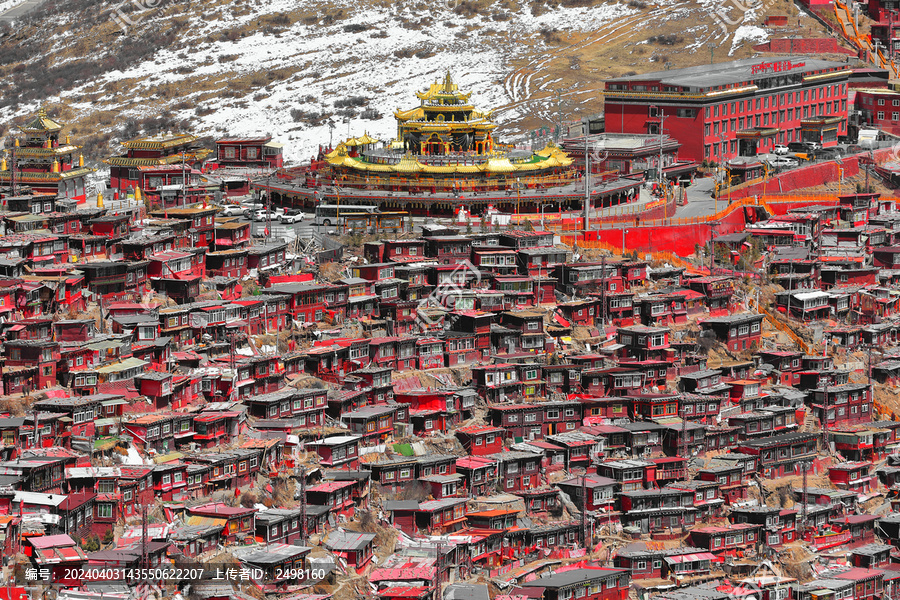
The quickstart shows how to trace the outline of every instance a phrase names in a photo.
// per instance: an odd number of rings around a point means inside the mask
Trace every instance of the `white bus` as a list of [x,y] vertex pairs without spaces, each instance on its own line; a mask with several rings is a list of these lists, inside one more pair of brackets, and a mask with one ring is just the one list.
[[315,213],[314,222],[316,226],[324,226],[329,227],[335,225],[343,225],[346,220],[346,215],[363,213],[370,214],[377,214],[379,211],[379,207],[374,205],[353,205],[349,204],[333,205],[321,204],[316,206]]

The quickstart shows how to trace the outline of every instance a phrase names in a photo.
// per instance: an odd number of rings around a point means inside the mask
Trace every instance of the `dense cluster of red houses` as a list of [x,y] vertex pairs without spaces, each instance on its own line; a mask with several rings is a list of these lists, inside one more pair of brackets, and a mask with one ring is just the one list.
[[[860,503],[899,484],[900,465],[872,466],[897,448],[899,421],[878,420],[871,384],[851,382],[851,370],[831,356],[763,342],[766,315],[741,308],[739,280],[731,275],[711,275],[629,259],[578,260],[548,232],[515,230],[465,234],[454,228],[426,224],[419,237],[365,243],[362,257],[337,279],[323,280],[315,270],[295,274],[284,244],[254,245],[247,228],[204,206],[166,210],[136,233],[130,218],[84,210],[66,214],[65,234],[43,233],[55,213],[34,212],[31,221],[5,215],[6,227],[41,221],[36,231],[4,235],[6,277],[0,280],[3,394],[9,414],[0,419],[0,519],[6,556],[20,552],[62,584],[68,567],[124,568],[168,564],[176,555],[201,562],[225,549],[246,567],[263,569],[262,590],[312,600],[305,587],[349,573],[365,573],[380,599],[438,599],[436,581],[449,590],[482,573],[528,597],[624,600],[634,587],[667,596],[724,598],[750,584],[764,586],[774,598],[881,598],[900,578],[891,561],[900,533],[895,513],[865,515]],[[778,235],[768,240],[772,278],[788,274],[775,304],[797,323],[827,315],[842,324],[826,331],[833,345],[888,344],[897,338],[884,300],[877,316],[864,298],[895,298],[875,281],[890,270],[891,236],[866,235],[876,267],[825,258],[805,245],[809,240],[848,235],[853,229],[816,229],[828,215],[806,211],[800,219],[773,219],[768,230],[810,226],[781,247]],[[816,550],[845,549],[847,568],[830,570],[814,587],[782,574],[742,571],[742,557],[766,555],[799,541]],[[793,485],[789,506],[772,506],[750,491],[761,481],[809,472],[827,476],[831,487]],[[370,511],[401,534],[394,554],[376,562],[377,534],[343,526]],[[879,386],[900,378],[900,360],[886,358],[871,367]],[[233,501],[261,481],[269,497],[286,488],[281,504]],[[607,565],[577,559],[594,546],[608,548]],[[148,507],[165,515],[164,524],[139,525]],[[634,541],[612,548],[603,541],[612,534]],[[94,534],[107,545],[98,551],[83,548]],[[716,240],[744,252],[745,238]],[[312,552],[318,544],[329,552],[326,564]]]
[[[361,254],[329,269],[291,253],[287,243],[253,239],[248,222],[222,215],[198,182],[203,157],[192,136],[166,135],[128,141],[126,155],[110,158],[112,187],[126,194],[140,187],[161,207],[142,221],[101,208],[74,209],[71,198],[29,194],[4,196],[0,242],[0,541],[5,561],[21,552],[41,582],[52,580],[85,600],[98,593],[77,569],[122,573],[124,569],[212,563],[226,553],[250,570],[260,591],[294,600],[329,600],[326,590],[365,581],[354,593],[383,600],[487,598],[487,587],[465,581],[489,577],[503,600],[625,600],[633,590],[665,600],[755,598],[759,600],[871,600],[900,597],[900,458],[900,421],[876,403],[875,389],[900,382],[900,356],[885,349],[898,341],[900,239],[894,234],[900,207],[874,193],[840,197],[835,205],[806,207],[712,240],[713,256],[741,262],[760,249],[766,257],[739,275],[652,264],[636,256],[585,259],[549,232],[511,229],[466,234],[456,228],[426,223],[419,233],[364,243]],[[267,138],[221,140],[217,154],[223,193],[245,188],[230,170],[280,167],[280,146]],[[59,125],[42,116],[28,127],[38,154],[57,154]],[[758,311],[743,277],[764,278],[782,286],[769,313]],[[789,575],[778,567],[779,554],[799,543],[822,556]],[[195,594],[206,600],[250,597],[220,582],[196,581]],[[864,368],[847,353],[859,348],[876,350]],[[819,349],[796,334],[805,328],[827,342]],[[382,556],[386,530],[397,536]]]

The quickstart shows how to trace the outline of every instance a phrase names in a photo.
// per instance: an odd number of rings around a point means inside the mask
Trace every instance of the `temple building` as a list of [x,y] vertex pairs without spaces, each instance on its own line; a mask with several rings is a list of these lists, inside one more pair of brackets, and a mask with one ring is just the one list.
[[561,149],[549,146],[538,152],[517,149],[497,143],[491,134],[497,125],[490,119],[491,112],[480,112],[468,101],[471,94],[460,92],[448,72],[443,81],[432,84],[427,91],[418,93],[419,107],[396,111],[398,137],[380,149],[376,140],[367,135],[342,143],[324,156],[333,178],[343,185],[419,193],[478,191],[559,186],[572,183],[578,176],[570,158]]
[[110,188],[126,193],[140,187],[148,202],[166,207],[183,205],[200,202],[208,193],[205,187],[200,187],[201,173],[197,168],[212,151],[196,145],[197,136],[189,134],[176,134],[168,133],[155,136],[144,137],[122,142],[126,150],[126,155],[110,157],[104,160],[110,167]]
[[14,195],[23,188],[27,187],[36,195],[49,195],[82,202],[86,201],[85,177],[94,170],[84,166],[83,156],[77,153],[81,147],[71,144],[68,135],[60,145],[60,135],[63,125],[49,118],[42,107],[33,120],[20,128],[25,137],[24,144],[16,137],[15,146],[8,151],[8,159],[4,159],[0,165],[0,185],[11,187]]
[[499,142],[495,136],[497,125],[492,119],[492,111],[479,111],[470,100],[471,94],[460,91],[449,74],[417,94],[418,105],[410,109],[394,111],[397,127],[395,140],[381,141],[366,134],[340,142],[335,148],[322,148],[311,164],[279,171],[278,180],[259,179],[251,183],[251,189],[270,194],[273,201],[279,204],[311,210],[318,204],[377,205],[385,214],[440,215],[470,214],[483,216],[493,210],[511,213],[582,211],[587,196],[595,208],[627,203],[636,197],[642,182],[637,178],[620,178],[613,174],[596,176],[586,183],[582,171],[565,150],[550,144],[541,149],[521,148]]
[[401,143],[404,151],[415,154],[438,155],[473,151],[477,154],[489,154],[493,149],[492,131],[497,127],[491,120],[491,111],[479,113],[469,101],[471,93],[461,93],[448,72],[442,83],[434,82],[426,92],[416,92],[420,106],[407,110],[399,110],[395,112],[398,128],[397,140]]

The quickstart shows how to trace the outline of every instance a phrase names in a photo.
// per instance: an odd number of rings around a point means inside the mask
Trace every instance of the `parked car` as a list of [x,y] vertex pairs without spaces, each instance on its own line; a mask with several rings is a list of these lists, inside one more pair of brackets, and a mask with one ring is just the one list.
[[251,218],[254,213],[263,210],[265,207],[261,204],[250,204],[242,206],[242,212],[247,218]]
[[768,161],[768,163],[771,167],[780,168],[796,168],[799,164],[797,160],[784,157],[777,157]]
[[776,145],[775,145],[773,149],[773,153],[777,155],[784,155],[788,154],[789,150],[788,146],[780,144]]
[[301,222],[304,217],[303,213],[297,213],[293,214],[288,213],[280,215],[280,219],[281,223],[288,223],[292,224]]
[[222,213],[225,216],[239,216],[243,214],[246,208],[238,205],[228,205],[223,208]]
[[263,222],[269,220],[278,221],[280,216],[272,212],[268,212],[264,210],[260,210],[255,212],[253,216],[253,220],[259,222]]
[[790,152],[804,152],[810,149],[807,146],[804,142],[791,142],[787,144],[787,146]]
[[808,149],[813,151],[817,151],[822,149],[822,145],[818,142],[814,142],[810,141],[811,142],[804,142],[804,143]]

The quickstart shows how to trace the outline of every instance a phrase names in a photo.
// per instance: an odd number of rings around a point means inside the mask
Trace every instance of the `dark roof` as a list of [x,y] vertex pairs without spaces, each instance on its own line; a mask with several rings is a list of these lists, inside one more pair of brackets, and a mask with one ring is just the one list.
[[555,573],[547,577],[544,577],[521,584],[525,587],[560,588],[576,585],[588,581],[599,578],[622,574],[626,574],[630,571],[623,569],[610,569],[576,569],[560,573]]
[[815,439],[817,437],[815,433],[797,432],[777,435],[754,440],[748,440],[740,443],[740,445],[756,447],[763,447],[776,444]]

